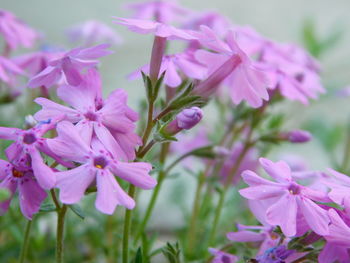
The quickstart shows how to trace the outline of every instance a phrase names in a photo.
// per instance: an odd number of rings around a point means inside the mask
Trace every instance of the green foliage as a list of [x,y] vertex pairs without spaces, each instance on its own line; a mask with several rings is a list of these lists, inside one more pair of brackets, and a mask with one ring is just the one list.
[[176,244],[172,244],[168,242],[167,241],[167,245],[163,248],[162,252],[167,259],[169,263],[179,263],[181,262],[180,258],[181,252],[178,242],[174,243]]

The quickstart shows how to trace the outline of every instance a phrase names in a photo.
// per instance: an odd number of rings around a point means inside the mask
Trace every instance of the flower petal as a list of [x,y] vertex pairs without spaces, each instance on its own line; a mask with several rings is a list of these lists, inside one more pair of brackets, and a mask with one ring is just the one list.
[[30,153],[32,169],[33,169],[34,175],[38,182],[41,187],[47,190],[53,188],[56,182],[56,177],[55,173],[51,168],[44,164],[44,162],[38,150],[34,149],[30,152]]
[[73,204],[79,202],[82,197],[83,197],[86,190],[95,178],[95,170],[88,165],[82,165],[78,167],[71,170],[66,171],[57,173],[57,182],[56,186],[60,189],[60,195],[59,197],[62,203],[69,204]]
[[103,213],[108,214],[113,214],[114,211],[117,205],[121,205],[129,209],[133,209],[135,205],[135,201],[125,193],[125,191],[121,188],[116,180],[111,173],[107,170],[103,172],[99,172],[96,179],[97,183],[97,195],[95,205],[97,209]]
[[266,218],[268,223],[272,225],[279,225],[281,228],[284,234],[288,237],[294,236],[296,233],[296,228],[297,206],[297,202],[294,195],[285,194],[275,203],[268,208],[266,214]]
[[27,219],[31,220],[33,215],[39,211],[41,203],[43,202],[47,195],[46,193],[38,184],[33,178],[32,178],[27,177],[22,179],[20,184],[19,185],[19,198],[20,206],[22,213]]
[[152,167],[149,163],[137,162],[130,163],[124,162],[118,162],[112,164],[112,170],[115,175],[127,181],[140,188],[145,189],[151,189],[155,187],[157,183],[157,182],[154,178],[149,175],[149,173],[152,169]]

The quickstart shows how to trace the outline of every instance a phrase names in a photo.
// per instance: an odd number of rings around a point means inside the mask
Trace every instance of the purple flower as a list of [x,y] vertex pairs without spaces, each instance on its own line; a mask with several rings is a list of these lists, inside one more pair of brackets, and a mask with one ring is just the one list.
[[263,254],[267,249],[273,247],[277,245],[280,239],[280,238],[277,234],[273,232],[274,227],[268,226],[252,226],[238,225],[238,231],[236,232],[231,232],[227,233],[227,238],[232,241],[239,242],[259,242],[261,243],[258,254],[259,255]]
[[347,263],[349,262],[350,252],[349,248],[344,246],[338,246],[331,243],[326,243],[321,252],[319,253],[318,260],[319,263],[332,263],[336,262],[343,263]]
[[266,250],[264,254],[256,258],[259,263],[284,263],[287,258],[295,252],[294,250],[288,250],[285,245],[280,245],[282,246],[273,247],[269,249]]
[[176,117],[166,128],[166,132],[173,135],[179,132],[184,129],[188,130],[192,128],[200,122],[203,116],[203,113],[201,109],[197,107],[190,107],[192,108],[185,109],[180,112]]
[[76,124],[79,131],[86,141],[90,141],[94,134],[101,142],[113,155],[116,158],[124,160],[133,160],[135,157],[135,146],[141,144],[141,140],[134,131],[135,127],[134,123],[138,118],[138,114],[127,106],[127,95],[125,91],[118,89],[111,93],[109,97],[105,100],[102,99],[101,80],[97,70],[90,69],[81,85],[74,87],[66,85],[60,86],[57,90],[58,97],[72,107],[63,106],[45,98],[38,98],[34,101],[44,108],[35,114],[35,118],[39,120],[43,120],[56,117],[64,114],[64,119]]
[[[53,188],[56,182],[56,176],[52,169],[45,164],[40,152],[43,152],[58,161],[58,157],[52,152],[48,148],[46,143],[47,139],[43,137],[47,131],[54,128],[59,118],[55,120],[50,120],[46,122],[41,122],[36,126],[28,130],[24,130],[13,128],[0,127],[0,138],[3,139],[16,141],[8,147],[5,151],[8,158],[11,163],[22,163],[29,162],[34,175],[40,186],[45,189],[49,189]],[[28,161],[28,156],[31,158]],[[67,164],[63,162],[62,164]]]
[[0,160],[0,188],[7,189],[10,193],[10,198],[0,203],[0,215],[2,215],[7,211],[11,201],[18,188],[20,208],[23,214],[27,219],[31,220],[33,215],[38,212],[41,204],[47,195],[45,191],[41,188],[35,179],[34,172],[30,167],[26,166],[24,162],[19,162],[19,164],[15,165],[3,160]]
[[270,71],[270,77],[276,84],[274,88],[279,90],[283,97],[293,100],[297,100],[304,104],[308,104],[309,98],[316,99],[320,93],[324,93],[325,91],[321,84],[319,74],[318,75],[319,68],[318,63],[308,54],[301,48],[295,45],[289,44],[280,44],[270,41],[266,41],[260,53],[260,61],[268,67]]
[[0,56],[0,80],[4,82],[9,85],[9,86],[14,87],[16,82],[16,78],[19,76],[24,76],[25,74],[21,68],[13,61],[2,56]]
[[126,7],[134,12],[133,18],[140,19],[148,19],[163,23],[170,23],[174,21],[183,20],[190,12],[190,11],[178,5],[176,0],[171,0],[164,1],[160,0],[153,0],[145,2],[128,4],[127,3]]
[[2,34],[8,47],[13,50],[20,46],[24,46],[22,47],[28,48],[32,47],[39,36],[38,33],[27,25],[13,14],[11,12],[1,9],[0,10],[0,34]]
[[14,57],[13,60],[16,65],[23,70],[24,70],[30,74],[30,76],[35,76],[49,66],[49,62],[62,56],[62,52],[55,52],[37,51],[39,52],[35,52],[18,56]]
[[269,86],[269,79],[267,74],[255,63],[249,58],[237,44],[232,30],[228,31],[226,39],[227,43],[220,40],[214,31],[207,27],[201,26],[202,32],[197,36],[199,41],[203,46],[218,53],[215,53],[203,50],[196,51],[196,57],[199,62],[208,66],[208,79],[199,84],[194,90],[196,94],[207,97],[214,93],[217,89],[219,84],[222,82],[229,87],[231,99],[235,104],[239,104],[242,100],[246,100],[252,107],[261,107],[263,100],[268,100],[268,93],[266,88]]
[[338,172],[332,169],[328,169],[328,170],[331,174],[333,176],[322,181],[331,188],[331,190],[328,195],[331,200],[336,203],[342,206],[344,206],[346,201],[346,199],[350,200],[350,177],[344,174]]
[[129,209],[133,209],[135,205],[134,200],[125,193],[118,183],[113,174],[143,189],[152,189],[158,182],[148,174],[152,168],[150,164],[141,162],[136,162],[130,163],[117,161],[113,156],[99,141],[94,138],[91,140],[91,144],[82,137],[78,128],[66,120],[57,125],[58,138],[48,140],[48,144],[49,148],[63,158],[82,164],[74,169],[57,173],[57,183],[56,187],[60,189],[60,201],[67,204],[77,203],[83,196],[87,188],[95,182],[97,187],[97,195],[95,205],[98,210],[109,215],[113,213],[117,205],[122,205]]
[[195,13],[189,17],[185,23],[184,22],[183,28],[187,29],[196,30],[200,30],[200,26],[204,25],[210,28],[220,36],[225,36],[228,30],[228,29],[232,27],[232,23],[231,22],[228,18],[216,12],[210,11],[206,12],[203,12]]
[[329,234],[324,236],[327,241],[327,243],[319,255],[318,259],[320,263],[330,263],[337,262],[344,263],[349,262],[350,254],[350,228],[341,217],[336,210],[332,209],[328,211],[331,222],[329,229]]
[[209,252],[214,256],[214,259],[210,262],[215,263],[234,263],[238,261],[238,257],[234,255],[221,251],[217,249],[211,248],[209,248]]
[[171,40],[193,40],[197,38],[185,30],[179,29],[167,24],[149,20],[137,19],[127,19],[115,17],[115,23],[119,24],[124,25],[130,30],[137,33],[144,34],[152,34],[158,37],[165,38]]
[[289,141],[293,143],[304,143],[310,141],[312,138],[312,136],[310,132],[302,130],[294,130],[289,132],[288,132],[282,135],[282,137],[284,137]]
[[[191,79],[201,80],[205,77],[206,71],[206,67],[195,60],[193,53],[194,52],[186,51],[185,52],[176,54],[168,55],[163,56],[158,76],[159,79],[159,74],[165,72],[164,78],[163,82],[170,87],[178,87],[182,83],[183,79],[183,75]],[[141,71],[147,74],[151,73],[150,72],[150,65],[148,64],[136,71],[129,76],[130,79],[134,79],[141,76]]]
[[273,182],[260,177],[252,171],[246,171],[242,173],[243,180],[250,186],[239,191],[241,195],[248,199],[255,200],[260,200],[273,199],[271,205],[266,212],[266,218],[268,223],[272,225],[279,225],[286,237],[295,236],[297,232],[297,213],[300,220],[299,214],[303,216],[308,226],[315,232],[320,235],[324,235],[328,233],[328,228],[329,218],[327,212],[314,202],[328,202],[329,199],[325,193],[311,189],[307,187],[300,185],[293,180],[291,171],[289,167],[285,162],[281,161],[275,163],[263,158],[259,158],[260,163],[268,174],[278,182]]
[[68,36],[72,42],[79,42],[83,44],[83,46],[90,46],[94,44],[103,43],[107,43],[111,44],[118,45],[122,43],[122,39],[112,28],[105,24],[99,21],[95,20],[89,20],[72,27],[66,32]]
[[63,78],[66,83],[70,85],[75,86],[79,85],[82,81],[81,71],[87,68],[91,68],[97,65],[99,63],[96,59],[107,55],[113,53],[105,49],[110,46],[107,44],[102,44],[89,48],[76,48],[63,54],[61,58],[56,59],[49,62],[49,66],[45,68],[42,72],[30,79],[28,86],[32,88],[40,87],[41,86],[50,87],[55,84]]
[[[250,148],[244,156],[238,169],[235,176],[234,177],[232,183],[236,183],[240,180],[240,176],[239,175],[243,173],[242,172],[246,170],[250,170],[254,171],[257,170],[258,165],[257,156],[257,150],[253,148]],[[220,176],[223,180],[225,183],[227,176],[228,178],[229,174],[233,167],[236,163],[239,157],[242,152],[244,147],[242,143],[238,143],[234,145],[230,151],[229,155],[225,161],[224,162],[219,174]]]

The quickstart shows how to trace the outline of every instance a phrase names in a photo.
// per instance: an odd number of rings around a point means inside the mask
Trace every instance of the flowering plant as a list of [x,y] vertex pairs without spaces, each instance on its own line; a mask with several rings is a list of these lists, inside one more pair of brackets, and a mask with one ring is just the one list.
[[[330,158],[332,168],[313,171],[303,159],[295,155],[284,156],[269,153],[285,144],[303,144],[318,137],[330,154],[337,149],[339,135],[315,122],[302,127],[288,125],[288,114],[280,110],[285,104],[305,108],[327,91],[321,80],[321,66],[314,56],[320,55],[322,43],[315,42],[306,49],[295,44],[277,42],[262,35],[250,27],[234,24],[227,18],[215,12],[196,12],[180,6],[177,2],[154,0],[127,6],[134,14],[132,18],[112,17],[112,27],[95,20],[84,21],[68,30],[70,39],[81,45],[72,49],[48,47],[29,53],[17,54],[18,47],[33,48],[44,37],[9,11],[0,10],[0,32],[4,45],[0,61],[0,107],[7,109],[26,103],[25,112],[10,113],[12,119],[1,120],[0,199],[1,230],[0,235],[0,258],[2,262],[12,262],[17,255],[18,241],[23,239],[18,262],[35,262],[39,258],[52,263],[54,246],[57,262],[171,262],[207,262],[222,263],[245,262],[275,263],[290,262],[350,262],[350,180],[349,176],[350,145],[348,137],[342,164],[334,157]],[[153,37],[149,63],[131,72],[128,79],[142,79],[144,88],[136,91],[141,102],[139,113],[128,105],[128,92],[120,88],[114,89],[105,97],[101,66],[102,57],[110,56],[124,40],[114,30],[124,26],[132,32]],[[173,42],[181,42],[181,50],[171,53]],[[165,190],[173,194],[172,201],[166,200]],[[20,226],[26,221],[25,232]]]

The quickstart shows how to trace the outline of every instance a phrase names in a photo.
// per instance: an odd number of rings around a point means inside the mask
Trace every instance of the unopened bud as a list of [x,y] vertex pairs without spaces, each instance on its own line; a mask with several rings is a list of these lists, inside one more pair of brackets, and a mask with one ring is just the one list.
[[291,131],[286,134],[287,136],[287,140],[293,143],[304,143],[309,141],[312,139],[312,135],[308,131],[300,130],[295,130]]
[[175,134],[184,129],[188,130],[192,128],[199,123],[203,116],[203,113],[201,109],[197,107],[191,107],[193,108],[185,109],[179,113],[176,117],[174,121],[173,121],[166,127],[166,131],[171,134]]

